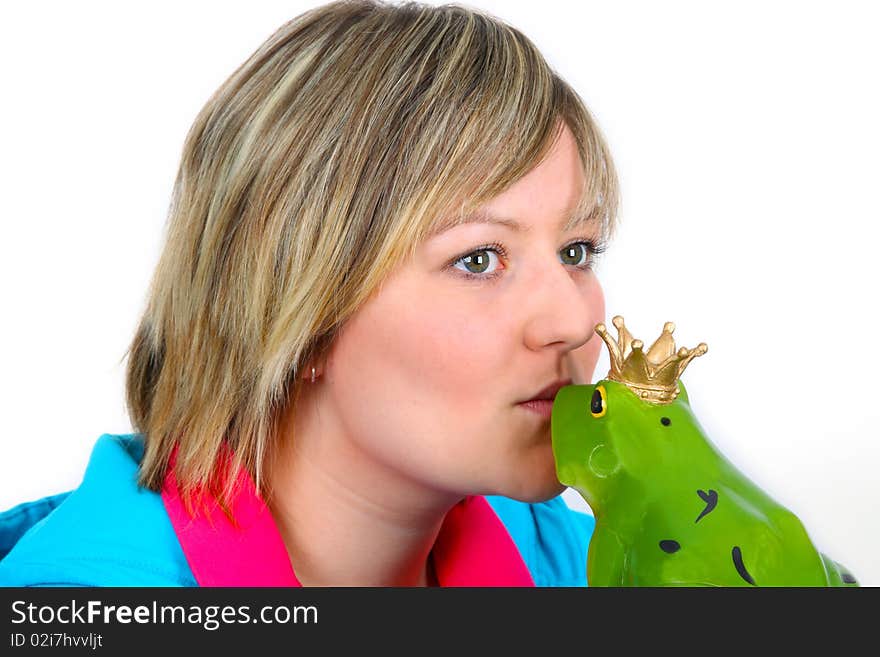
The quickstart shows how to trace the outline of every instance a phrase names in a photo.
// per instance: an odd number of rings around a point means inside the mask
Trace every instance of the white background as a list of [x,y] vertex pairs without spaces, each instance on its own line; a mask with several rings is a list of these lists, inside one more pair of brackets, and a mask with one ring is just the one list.
[[[621,230],[598,270],[606,290],[608,317],[623,313],[632,332],[650,345],[667,319],[676,322],[678,344],[709,343],[709,353],[691,363],[684,376],[696,415],[721,451],[772,496],[799,515],[819,548],[850,568],[864,584],[880,585],[879,387],[877,298],[880,149],[877,18],[865,3],[569,2],[472,2],[522,29],[584,98],[608,139],[620,173],[623,197]],[[123,355],[133,333],[159,251],[170,193],[185,133],[210,94],[281,24],[317,2],[209,2],[97,3],[6,3],[0,11],[1,206],[0,508],[77,486],[97,435],[131,430],[123,405]],[[575,507],[583,504],[571,490],[565,497]],[[596,374],[608,372],[605,354]]]

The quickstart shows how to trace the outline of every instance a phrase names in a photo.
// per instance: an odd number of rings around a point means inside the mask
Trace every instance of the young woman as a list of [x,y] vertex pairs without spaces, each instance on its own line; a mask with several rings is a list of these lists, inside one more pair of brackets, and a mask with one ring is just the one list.
[[583,585],[592,519],[562,502],[551,449],[549,411],[555,391],[570,382],[590,382],[601,345],[592,328],[605,317],[602,291],[592,267],[613,231],[618,191],[614,167],[603,138],[577,94],[553,72],[528,38],[495,18],[457,6],[392,5],[362,0],[329,4],[301,15],[278,30],[223,84],[200,112],[187,138],[172,198],[166,241],[129,356],[126,395],[135,435],[100,437],[81,486],[70,493],[22,505],[2,515],[0,583],[15,585]]

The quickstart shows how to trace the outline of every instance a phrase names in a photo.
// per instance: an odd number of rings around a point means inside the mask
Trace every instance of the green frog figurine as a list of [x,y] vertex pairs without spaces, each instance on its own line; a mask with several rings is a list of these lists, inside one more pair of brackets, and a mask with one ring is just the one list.
[[611,368],[606,379],[590,385],[573,385],[562,388],[555,398],[551,420],[553,449],[559,481],[577,490],[593,510],[596,522],[587,557],[587,580],[590,586],[858,586],[857,580],[844,567],[817,551],[798,517],[769,497],[715,448],[694,416],[680,375],[691,360],[707,352],[705,342],[692,349],[675,349],[672,321],[666,323],[658,340],[644,353],[642,341],[633,339],[620,315],[612,318],[619,335],[616,343],[600,322],[594,329],[609,348]]

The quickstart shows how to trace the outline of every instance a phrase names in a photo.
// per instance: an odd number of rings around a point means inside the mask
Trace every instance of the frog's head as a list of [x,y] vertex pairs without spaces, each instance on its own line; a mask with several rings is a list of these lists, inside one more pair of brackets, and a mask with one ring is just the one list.
[[[607,378],[595,384],[567,386],[558,392],[554,402],[551,423],[552,442],[559,482],[578,490],[596,511],[595,502],[601,502],[602,492],[614,487],[614,482],[623,477],[635,482],[650,482],[656,479],[659,465],[677,456],[686,440],[680,436],[697,433],[686,428],[696,429],[696,420],[690,410],[688,394],[679,377],[689,362],[708,351],[704,342],[692,349],[681,348],[676,351],[672,335],[674,324],[667,321],[659,338],[644,352],[642,340],[635,340],[626,328],[622,316],[614,316],[613,322],[618,331],[618,340],[612,340],[602,323],[594,328],[609,348],[611,369]],[[670,425],[674,425],[678,440],[670,441]]]
[[684,426],[691,426],[695,420],[690,410],[688,394],[683,383],[678,381],[679,393],[673,402],[654,405],[641,399],[624,384],[606,378],[596,384],[567,386],[558,391],[554,402],[551,423],[552,444],[559,481],[578,490],[592,505],[597,494],[606,489],[621,475],[642,481],[650,480],[658,465],[670,459],[669,451],[681,448],[669,441],[670,427],[675,424],[679,436]]

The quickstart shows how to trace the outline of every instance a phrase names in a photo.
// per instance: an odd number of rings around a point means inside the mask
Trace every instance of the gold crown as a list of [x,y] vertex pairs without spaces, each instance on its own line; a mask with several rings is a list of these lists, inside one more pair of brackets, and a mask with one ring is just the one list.
[[676,353],[674,340],[672,336],[675,326],[673,322],[666,322],[660,335],[645,354],[642,349],[644,343],[640,340],[634,340],[625,326],[623,317],[619,315],[612,318],[612,323],[618,330],[618,339],[615,344],[603,323],[596,324],[595,331],[605,342],[610,352],[611,368],[606,378],[622,383],[628,387],[643,400],[655,404],[670,404],[679,394],[678,380],[685,368],[693,358],[705,354],[708,349],[706,343],[700,343],[696,348],[690,349],[682,347]]

